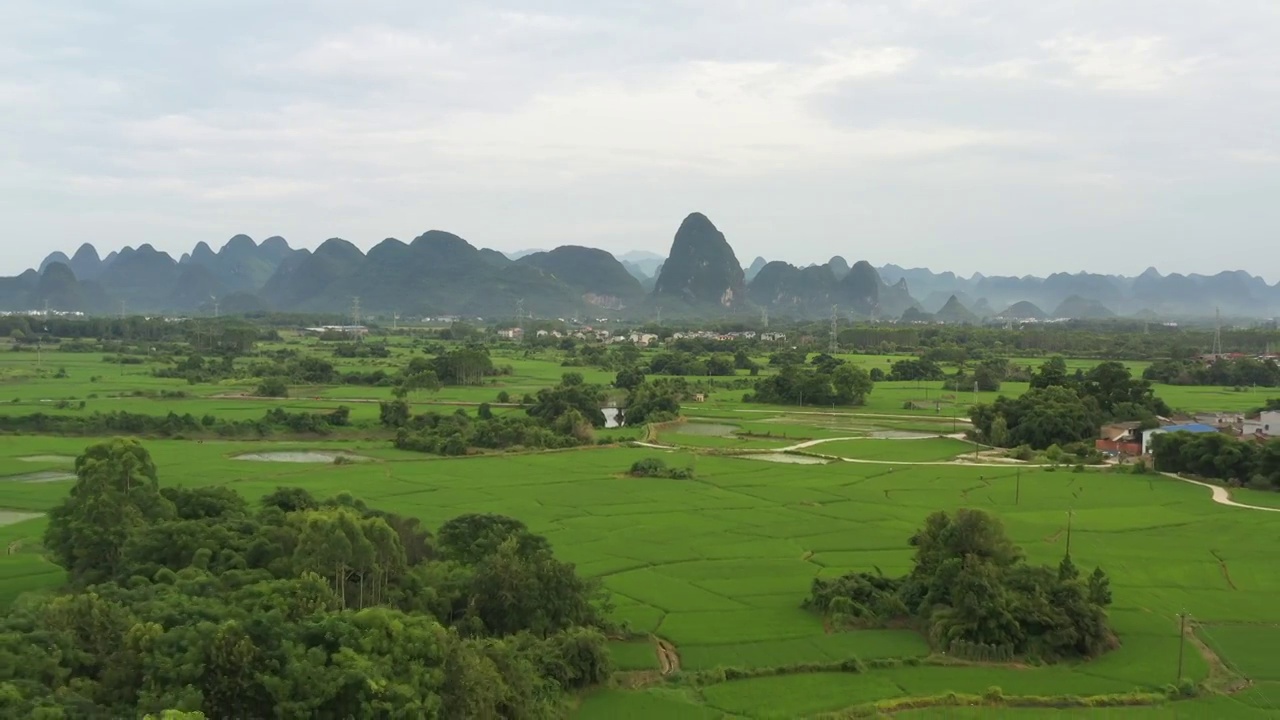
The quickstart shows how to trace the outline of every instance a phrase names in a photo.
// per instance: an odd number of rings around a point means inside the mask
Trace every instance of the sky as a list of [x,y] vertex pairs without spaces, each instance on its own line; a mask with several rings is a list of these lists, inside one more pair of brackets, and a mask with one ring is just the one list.
[[683,216],[700,210],[724,232],[744,267],[757,255],[807,264],[832,257],[989,275],[1081,271],[1136,274],[1149,266],[1182,273],[1242,269],[1280,282],[1280,4],[1272,0],[902,0],[878,2],[823,0],[471,0],[3,0],[0,20],[0,274],[12,274],[90,241],[102,252],[147,243],[178,256],[202,240],[216,249],[237,232],[311,248],[336,235],[367,249],[388,236],[408,240],[432,228],[455,232],[476,245],[508,251],[570,244],[665,253]]

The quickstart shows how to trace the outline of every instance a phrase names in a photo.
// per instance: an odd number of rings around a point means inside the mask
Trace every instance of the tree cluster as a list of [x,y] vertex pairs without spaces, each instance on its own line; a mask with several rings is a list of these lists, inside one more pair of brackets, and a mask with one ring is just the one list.
[[1156,434],[1152,439],[1152,451],[1155,469],[1164,472],[1185,473],[1261,489],[1280,490],[1280,439],[1272,439],[1264,443],[1234,437],[1220,433],[1196,433],[1177,432]]
[[281,408],[272,408],[259,420],[230,420],[210,415],[199,417],[189,414],[148,415],[118,411],[102,413],[55,415],[40,413],[22,416],[0,414],[0,432],[72,436],[123,435],[166,438],[211,435],[222,437],[265,437],[278,432],[325,435],[351,424],[349,408],[343,406],[329,413],[289,412]]
[[645,381],[641,375],[641,381],[630,388],[625,403],[625,408],[623,418],[626,425],[637,426],[650,423],[668,422],[678,418],[681,411],[681,402],[691,391],[685,378],[661,378]]
[[1175,385],[1194,386],[1242,387],[1280,387],[1280,365],[1271,359],[1259,360],[1251,358],[1230,359],[1226,358],[1207,363],[1194,360],[1160,360],[1152,363],[1143,373],[1143,378],[1153,382]]
[[1001,396],[992,404],[977,404],[970,409],[970,416],[980,440],[999,447],[1014,447],[1023,445],[1042,450],[1054,445],[1064,446],[1073,443],[1089,441],[1096,437],[1101,423],[1131,420],[1154,425],[1157,416],[1170,414],[1168,406],[1154,394],[1149,381],[1133,378],[1124,364],[1109,361],[1098,365],[1087,372],[1068,373],[1064,359],[1055,357],[1043,364],[1031,379],[1031,390],[1016,398]]
[[1100,568],[1083,578],[1067,555],[1057,569],[1027,564],[1021,550],[1007,536],[999,520],[979,510],[961,509],[952,514],[935,512],[909,541],[915,549],[912,572],[896,579],[877,573],[856,573],[833,579],[815,578],[805,606],[825,614],[832,623],[877,627],[893,621],[911,623],[926,633],[936,650],[963,653],[976,648],[991,658],[1033,657],[1050,662],[1095,656],[1113,647],[1115,640],[1107,621],[1106,608],[1112,603],[1109,579]]
[[330,717],[335,718],[547,718],[565,715],[569,693],[605,680],[611,671],[601,617],[608,604],[595,582],[581,579],[572,566],[556,559],[548,543],[513,518],[469,514],[448,521],[433,538],[416,520],[374,510],[347,495],[321,502],[302,489],[278,489],[253,509],[237,494],[223,488],[160,488],[150,456],[136,442],[116,441],[89,448],[76,464],[78,480],[68,499],[51,513],[45,544],[69,573],[70,586],[62,594],[21,598],[0,623],[0,716],[58,718],[138,717],[170,711],[201,712],[208,718]]
[[696,354],[680,351],[658,353],[650,358],[647,366],[648,374],[679,376],[731,376],[736,374],[737,367],[733,356],[725,353]]
[[743,401],[783,405],[804,405],[807,401],[810,405],[829,406],[833,405],[852,406],[864,404],[874,385],[869,374],[861,368],[825,354],[819,354],[808,367],[791,364],[785,365],[777,374],[757,380],[754,391],[743,396]]
[[548,423],[536,418],[513,415],[491,415],[487,418],[470,416],[462,409],[452,414],[429,412],[400,420],[408,413],[399,409],[400,400],[383,404],[383,423],[393,427],[399,422],[394,444],[397,449],[449,456],[467,455],[477,449],[506,450],[529,449],[554,449],[574,447],[593,441],[591,426],[575,410],[553,423]]

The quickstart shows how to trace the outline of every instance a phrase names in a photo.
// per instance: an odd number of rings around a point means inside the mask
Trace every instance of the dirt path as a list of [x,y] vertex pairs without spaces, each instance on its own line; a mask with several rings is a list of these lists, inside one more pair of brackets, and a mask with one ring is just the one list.
[[952,433],[954,434],[938,435],[920,434],[915,436],[905,437],[879,437],[864,435],[860,436],[827,438],[810,440],[774,450],[774,452],[784,452],[801,450],[827,443],[845,441],[887,440],[892,441],[909,441],[932,440],[942,438],[961,440],[966,440],[964,433]]
[[661,675],[665,676],[679,672],[681,668],[681,664],[679,656],[674,645],[664,639],[654,636],[655,647],[660,668]]
[[734,412],[762,414],[811,415],[862,418],[873,418],[916,421],[936,423],[955,423],[967,425],[972,424],[968,419],[932,416],[899,414],[855,413],[847,413],[828,411],[790,411],[742,409],[733,409]]
[[660,450],[675,450],[682,449],[678,446],[666,445],[637,441],[632,441],[631,444],[636,447],[641,447]]
[[1236,502],[1232,500],[1228,489],[1224,487],[1205,482],[1190,479],[1171,473],[1161,473],[1167,477],[1211,489],[1213,502],[1227,506],[1269,512],[1280,512],[1280,507],[1271,507],[1251,505]]

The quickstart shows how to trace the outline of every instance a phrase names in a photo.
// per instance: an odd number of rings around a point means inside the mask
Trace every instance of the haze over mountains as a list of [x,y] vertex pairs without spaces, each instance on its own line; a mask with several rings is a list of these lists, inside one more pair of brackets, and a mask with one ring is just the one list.
[[804,266],[758,257],[744,270],[728,240],[704,214],[692,213],[679,225],[666,258],[638,250],[617,257],[603,250],[572,245],[507,254],[476,247],[454,234],[433,229],[407,243],[390,237],[365,253],[345,239],[331,238],[314,250],[292,248],[281,236],[259,242],[237,234],[216,252],[203,241],[177,259],[146,244],[102,254],[88,243],[70,255],[55,251],[38,268],[0,281],[0,310],[48,309],[103,314],[119,312],[192,313],[265,311],[347,312],[356,296],[367,313],[512,317],[518,305],[535,316],[612,315],[643,318],[660,311],[670,316],[758,315],[763,309],[775,317],[829,317],[834,306],[843,317],[969,323],[990,319],[1106,318],[1118,315],[1176,319],[1212,316],[1218,308],[1225,316],[1267,318],[1280,315],[1280,288],[1244,271],[1164,276],[1152,268],[1136,277],[1060,272],[1047,277],[957,276],[952,273],[888,265],[879,268],[839,253],[823,264]]

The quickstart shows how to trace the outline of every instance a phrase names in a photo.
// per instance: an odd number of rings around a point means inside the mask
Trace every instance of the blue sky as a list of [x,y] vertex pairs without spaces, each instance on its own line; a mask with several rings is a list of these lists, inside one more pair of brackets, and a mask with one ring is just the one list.
[[284,236],[300,247],[339,235],[367,249],[387,236],[407,239],[435,227],[500,250],[573,244],[664,252],[685,213],[703,211],[725,232],[744,265],[756,255],[802,263],[831,257],[990,274],[1043,274],[1059,270],[1201,272],[1240,268],[1280,281],[1280,4],[1266,1],[914,0],[883,2],[713,0],[469,2],[190,0],[6,0],[0,7],[0,209],[8,229],[0,248],[0,273],[15,273],[55,251],[92,241],[102,251],[146,242],[177,255],[202,240],[217,248],[235,233]]

